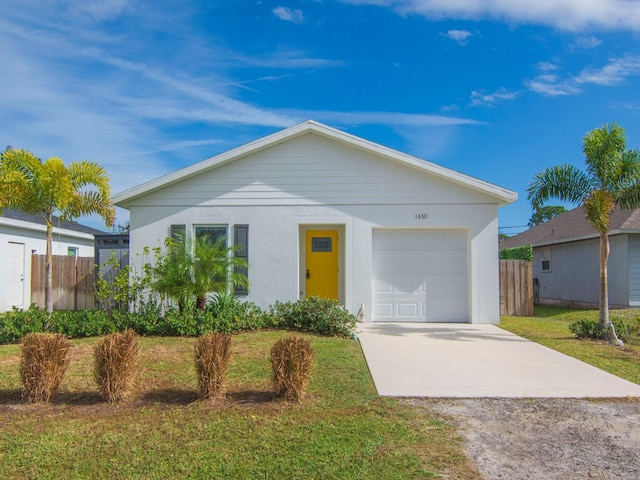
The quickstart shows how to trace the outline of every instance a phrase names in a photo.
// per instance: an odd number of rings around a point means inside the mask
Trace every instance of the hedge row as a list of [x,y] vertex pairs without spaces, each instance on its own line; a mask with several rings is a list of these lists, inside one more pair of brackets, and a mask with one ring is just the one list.
[[352,337],[357,319],[334,301],[312,297],[298,302],[277,303],[268,311],[264,311],[251,302],[230,301],[223,305],[211,304],[204,310],[191,310],[180,312],[172,307],[162,313],[156,305],[148,305],[135,312],[93,310],[77,311],[54,311],[51,315],[34,306],[26,311],[16,310],[0,316],[0,343],[11,343],[20,341],[26,334],[47,331],[53,333],[60,333],[72,338],[99,336],[130,329],[141,335],[168,336],[197,336],[207,333],[227,333],[274,328],[286,328],[333,336]]
[[511,248],[500,250],[499,255],[500,260],[522,260],[533,261],[533,251],[531,245],[526,245],[524,246]]

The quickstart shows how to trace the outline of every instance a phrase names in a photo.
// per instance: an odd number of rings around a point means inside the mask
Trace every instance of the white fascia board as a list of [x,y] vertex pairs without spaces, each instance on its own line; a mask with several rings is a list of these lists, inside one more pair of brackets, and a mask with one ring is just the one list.
[[[0,225],[3,225],[17,228],[25,230],[40,232],[46,234],[46,226],[44,225],[24,221],[15,219],[11,219],[3,217],[0,217]],[[71,230],[54,226],[53,231],[54,235],[62,235],[73,238],[93,241],[95,238],[93,234]]]
[[452,182],[459,184],[496,198],[500,206],[515,202],[518,198],[517,193],[418,158],[361,138],[342,131],[311,120],[306,121],[279,131],[218,155],[114,195],[111,200],[120,207],[127,208],[128,203],[136,198],[147,194],[210,169],[216,168],[224,164],[273,146],[309,132],[313,132],[362,150],[416,168]]

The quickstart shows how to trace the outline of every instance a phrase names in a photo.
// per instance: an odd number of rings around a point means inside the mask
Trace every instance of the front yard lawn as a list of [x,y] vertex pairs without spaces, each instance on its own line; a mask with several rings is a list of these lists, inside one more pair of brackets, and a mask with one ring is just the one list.
[[[640,340],[639,336],[634,336],[622,347],[613,347],[602,341],[576,339],[574,334],[570,332],[568,327],[570,323],[583,319],[598,320],[598,310],[585,310],[556,307],[535,306],[535,317],[520,317],[502,316],[500,327],[511,332],[561,352],[595,366],[603,370],[640,385]],[[612,310],[611,315],[617,315],[631,320],[640,315],[640,310]]]
[[103,402],[92,379],[92,354],[97,338],[73,340],[71,364],[57,400],[48,405],[28,405],[20,402],[19,361],[19,345],[0,345],[0,478],[323,478],[358,479],[425,478],[442,475],[448,478],[479,478],[479,474],[466,457],[453,428],[434,416],[389,398],[378,398],[357,341],[297,334],[311,340],[316,356],[307,398],[299,405],[276,400],[271,396],[269,351],[275,341],[290,332],[266,331],[234,335],[227,399],[219,404],[196,401],[197,386],[193,358],[194,338],[141,337],[141,367],[131,399],[111,406]]

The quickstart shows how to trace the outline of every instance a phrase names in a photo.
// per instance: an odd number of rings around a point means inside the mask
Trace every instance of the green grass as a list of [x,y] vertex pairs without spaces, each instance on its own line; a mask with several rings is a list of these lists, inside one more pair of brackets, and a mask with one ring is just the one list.
[[440,419],[396,401],[377,396],[357,341],[297,334],[311,340],[316,356],[307,398],[297,405],[272,398],[269,352],[275,340],[290,333],[270,331],[234,335],[226,401],[216,403],[198,402],[193,354],[194,338],[141,338],[141,367],[131,398],[110,407],[100,399],[92,378],[92,350],[98,339],[73,340],[72,361],[58,399],[50,405],[25,405],[19,400],[19,345],[0,345],[0,478],[302,478],[379,479],[447,477],[452,478],[480,478],[478,473],[465,456],[455,430]]
[[[501,318],[500,327],[511,332],[576,358],[627,380],[640,384],[640,337],[634,336],[623,348],[613,347],[602,341],[586,340],[577,339],[574,334],[569,331],[568,324],[581,319],[598,320],[598,310],[585,310],[555,307],[536,306],[534,317],[515,317],[505,316]],[[611,316],[615,315],[631,320],[636,319],[640,312],[636,310],[611,310]]]

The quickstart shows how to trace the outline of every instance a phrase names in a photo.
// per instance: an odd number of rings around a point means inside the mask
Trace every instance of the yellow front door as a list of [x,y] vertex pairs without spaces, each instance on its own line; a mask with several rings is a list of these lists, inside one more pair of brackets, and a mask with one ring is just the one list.
[[338,230],[310,230],[306,232],[306,267],[305,271],[306,285],[306,298],[312,296],[316,296],[338,300],[338,273],[339,267],[338,244]]

